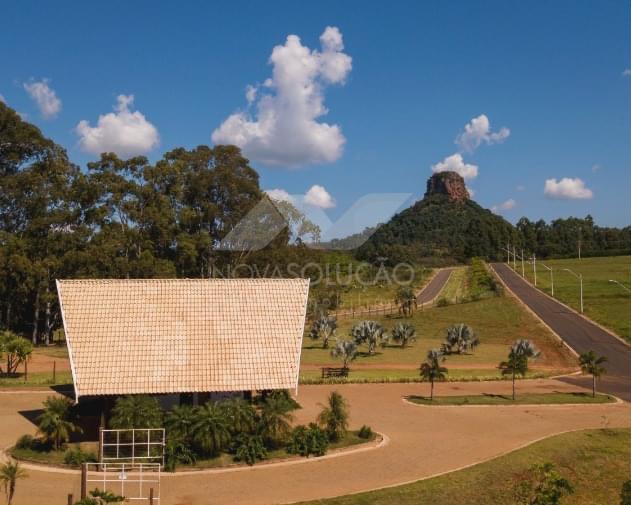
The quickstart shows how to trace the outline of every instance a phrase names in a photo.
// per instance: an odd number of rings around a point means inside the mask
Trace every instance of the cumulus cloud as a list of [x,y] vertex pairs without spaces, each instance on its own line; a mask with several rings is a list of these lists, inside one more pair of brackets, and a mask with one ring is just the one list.
[[247,157],[271,166],[295,167],[307,164],[333,162],[342,155],[345,139],[339,126],[317,120],[329,112],[324,105],[324,91],[328,85],[344,83],[352,67],[352,58],[343,52],[344,45],[341,32],[335,27],[327,27],[320,37],[321,50],[312,50],[302,44],[299,36],[289,35],[284,44],[274,47],[269,61],[272,66],[272,77],[265,80],[261,89],[249,86],[246,91],[246,100],[256,108],[254,115],[244,112],[238,112],[229,116],[212,134],[213,143],[234,144],[241,147]]
[[474,198],[476,191],[472,188],[466,185],[464,186],[469,194],[470,198]]
[[304,199],[305,203],[319,208],[326,209],[335,207],[335,202],[333,198],[323,186],[319,185],[313,185],[306,193]]
[[104,152],[113,152],[122,157],[129,157],[147,153],[157,146],[159,142],[159,134],[155,126],[147,120],[141,112],[129,110],[134,100],[134,95],[118,95],[117,104],[113,112],[99,116],[96,126],[92,127],[87,120],[80,121],[76,127],[76,132],[79,136],[79,146],[83,151],[97,155]]
[[511,210],[515,208],[517,204],[515,200],[511,198],[498,205],[491,207],[491,211],[497,214],[501,212],[502,211]]
[[57,96],[54,90],[48,85],[49,81],[46,79],[39,81],[33,81],[22,84],[25,90],[36,104],[41,114],[44,119],[52,119],[56,117],[61,110],[62,106],[62,102]]
[[276,189],[266,190],[264,191],[271,199],[279,201],[286,201],[292,203],[294,202],[294,198],[286,191],[283,189],[278,188]]
[[593,196],[593,191],[586,187],[584,181],[579,178],[563,178],[558,181],[554,178],[546,180],[544,188],[544,194],[550,198],[563,199],[591,199]]
[[472,119],[469,123],[465,125],[464,132],[458,135],[455,141],[462,151],[472,152],[476,149],[483,143],[489,145],[502,142],[510,136],[510,130],[504,126],[498,132],[492,132],[489,119],[484,113],[479,116]]
[[630,77],[631,75],[631,68],[628,68],[623,71],[622,75],[626,77]]
[[465,163],[461,154],[457,153],[447,157],[442,161],[436,164],[431,167],[433,173],[437,173],[447,171],[452,171],[456,172],[466,180],[475,178],[478,174],[478,166],[471,164]]

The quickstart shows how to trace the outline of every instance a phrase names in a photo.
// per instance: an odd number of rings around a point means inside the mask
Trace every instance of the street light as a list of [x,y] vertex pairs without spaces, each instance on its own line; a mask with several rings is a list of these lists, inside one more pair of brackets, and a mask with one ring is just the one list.
[[562,270],[569,272],[580,280],[580,309],[581,315],[584,311],[583,300],[583,278],[582,274],[578,274],[572,271],[571,269],[566,268]]
[[626,291],[630,293],[631,293],[631,289],[628,288],[621,283],[615,280],[612,279],[608,281],[611,283],[614,283],[620,286],[621,287]]
[[551,294],[553,298],[554,296],[554,284],[553,269],[544,264],[545,263],[540,262],[539,264],[543,266],[545,268],[550,272],[551,280]]

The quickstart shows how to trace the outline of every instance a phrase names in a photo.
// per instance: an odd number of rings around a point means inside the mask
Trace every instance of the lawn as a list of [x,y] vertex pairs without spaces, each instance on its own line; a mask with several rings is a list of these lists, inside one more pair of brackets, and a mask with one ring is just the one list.
[[576,505],[617,504],[623,482],[631,479],[631,429],[604,429],[575,432],[553,437],[482,464],[442,476],[392,488],[331,499],[315,501],[309,504],[334,505],[413,505],[424,504],[447,505],[476,505],[481,504],[514,505],[514,489],[523,479],[528,469],[534,464],[550,461],[555,464],[562,476],[570,480],[576,492],[562,503]]
[[9,388],[13,387],[17,388],[24,387],[45,386],[62,385],[72,385],[72,376],[70,371],[57,371],[55,375],[55,380],[53,381],[52,373],[48,372],[28,372],[28,380],[25,381],[22,373],[15,377],[0,377],[0,388]]
[[435,396],[433,401],[426,397],[414,396],[407,398],[410,402],[422,405],[435,406],[442,406],[485,405],[545,405],[568,404],[593,404],[610,403],[615,402],[614,398],[608,395],[598,394],[594,397],[590,394],[581,392],[571,393],[564,393],[556,392],[554,393],[546,393],[518,394],[514,401],[510,396],[485,394],[486,395],[448,396]]
[[[631,256],[621,256],[617,257],[607,257],[543,261],[544,264],[554,269],[554,279],[555,297],[577,310],[580,310],[580,289],[579,280],[563,269],[568,268],[579,274],[583,274],[584,292],[584,303],[585,315],[616,332],[617,334],[631,342],[631,294],[608,280],[615,279],[631,290]],[[550,273],[540,264],[537,269],[537,286],[547,293],[551,295],[551,282]],[[526,277],[530,282],[534,282],[534,275],[532,265],[526,264],[525,269]],[[517,262],[517,272],[521,274],[521,263]]]
[[[428,350],[440,347],[447,329],[451,325],[463,322],[471,326],[479,337],[482,344],[471,354],[449,355],[445,364],[450,371],[450,376],[460,378],[499,377],[498,364],[507,357],[509,345],[519,338],[532,339],[542,352],[542,357],[531,362],[532,373],[545,372],[552,373],[572,369],[576,366],[574,359],[560,342],[530,314],[522,309],[512,297],[492,297],[469,303],[416,311],[410,319],[397,315],[380,316],[375,318],[389,331],[397,322],[408,322],[416,327],[417,339],[404,349],[397,345],[389,345],[385,348],[378,348],[374,355],[368,355],[364,346],[360,347],[360,356],[350,365],[352,378],[396,378],[417,377],[419,364],[424,360]],[[328,349],[323,349],[320,341],[311,339],[306,331],[304,338],[301,359],[301,378],[312,379],[319,377],[321,366],[340,366],[339,362],[332,358]],[[338,338],[347,339],[352,325],[359,320],[339,319]]]
[[457,267],[453,269],[448,281],[439,296],[439,299],[445,300],[449,303],[457,303],[463,299],[466,295],[466,275],[469,267]]
[[98,442],[82,442],[80,443],[67,443],[65,447],[61,450],[53,450],[47,451],[32,449],[20,449],[15,447],[11,449],[11,455],[15,458],[19,460],[31,461],[44,464],[71,466],[65,464],[64,457],[66,450],[80,447],[83,451],[91,453],[95,458],[98,453]]

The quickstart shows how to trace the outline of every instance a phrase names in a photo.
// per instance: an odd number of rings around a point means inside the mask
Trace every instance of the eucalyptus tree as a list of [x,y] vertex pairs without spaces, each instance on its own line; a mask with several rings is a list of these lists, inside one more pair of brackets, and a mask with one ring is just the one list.
[[431,386],[430,393],[430,400],[433,400],[434,386],[435,381],[441,381],[445,380],[448,372],[448,369],[441,364],[445,361],[445,355],[439,350],[433,349],[428,352],[426,360],[420,366],[420,375],[423,380],[429,381]]
[[596,380],[606,373],[606,368],[602,365],[607,362],[607,357],[603,356],[597,356],[593,350],[579,355],[579,362],[582,373],[589,374],[592,376],[592,396],[595,397],[596,391]]
[[375,352],[377,345],[381,344],[383,346],[388,342],[388,336],[382,325],[375,321],[364,320],[354,325],[351,330],[351,335],[356,344],[359,345],[366,344],[368,349],[368,354],[371,355]]
[[334,336],[337,328],[337,322],[335,318],[324,313],[321,313],[318,318],[315,319],[312,324],[309,335],[311,339],[316,340],[322,339],[324,349],[328,348],[330,339]]
[[394,341],[400,343],[402,348],[406,346],[409,342],[416,340],[416,329],[411,325],[407,323],[398,323],[392,330],[391,334]]

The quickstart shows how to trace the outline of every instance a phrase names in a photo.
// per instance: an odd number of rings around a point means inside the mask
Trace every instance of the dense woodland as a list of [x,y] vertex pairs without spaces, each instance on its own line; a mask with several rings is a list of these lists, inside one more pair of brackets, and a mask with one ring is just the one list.
[[[238,222],[266,198],[260,189],[258,174],[235,146],[200,146],[191,150],[180,148],[167,152],[154,164],[142,156],[124,160],[109,152],[83,168],[72,163],[64,149],[42,135],[38,128],[22,120],[13,110],[0,102],[0,326],[46,344],[61,322],[57,302],[55,278],[98,278],[207,277],[251,274],[246,269],[236,274],[229,266],[246,263],[258,276],[295,275],[288,266],[339,261],[341,255],[304,246],[299,237],[305,232],[318,236],[303,216],[289,212],[291,227],[286,227],[264,248],[257,251],[225,251],[217,247]],[[611,229],[597,227],[591,218],[532,223],[523,218],[516,227],[471,201],[457,207],[433,197],[416,204],[379,229],[366,244],[356,251],[357,258],[374,262],[421,262],[438,257],[445,261],[464,261],[474,256],[495,259],[502,257],[501,248],[510,240],[541,256],[575,255],[579,238],[585,255],[625,253],[631,251],[631,228]],[[257,215],[266,226],[275,206]]]

